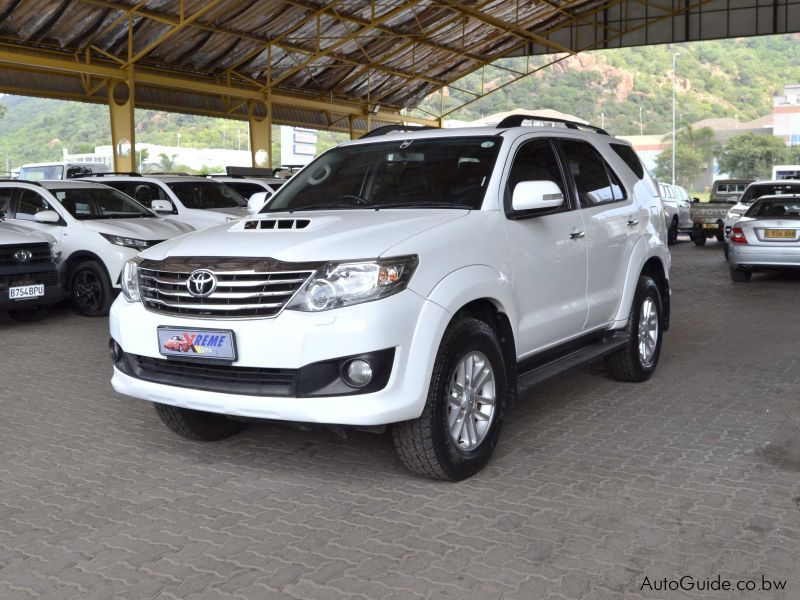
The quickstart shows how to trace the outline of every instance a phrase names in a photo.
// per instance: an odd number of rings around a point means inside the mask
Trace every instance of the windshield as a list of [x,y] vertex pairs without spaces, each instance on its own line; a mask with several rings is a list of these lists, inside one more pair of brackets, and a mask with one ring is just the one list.
[[767,217],[791,219],[800,219],[800,197],[794,196],[783,198],[765,198],[754,203],[748,210],[745,216],[750,217]]
[[189,181],[171,182],[166,184],[180,200],[186,208],[195,209],[206,209],[235,208],[247,206],[247,201],[238,193],[230,187],[215,181]]
[[749,186],[742,196],[739,201],[745,204],[750,204],[762,196],[773,195],[796,194],[800,193],[800,183],[795,183],[791,184],[785,183],[779,184],[754,184]]
[[456,208],[479,209],[481,205],[502,141],[500,137],[481,136],[419,139],[342,146],[325,153],[285,184],[275,198],[262,212],[294,210],[381,208]]
[[41,166],[20,167],[19,179],[34,180],[38,181],[43,180],[57,180],[63,178],[64,165],[45,165]]
[[110,187],[97,187],[77,188],[72,187],[61,189],[51,189],[50,191],[73,218],[80,220],[128,218],[154,218],[158,216],[128,196]]

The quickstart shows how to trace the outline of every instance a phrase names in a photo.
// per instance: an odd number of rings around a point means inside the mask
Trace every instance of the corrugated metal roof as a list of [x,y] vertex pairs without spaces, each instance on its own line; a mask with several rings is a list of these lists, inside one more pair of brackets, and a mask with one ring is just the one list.
[[[630,0],[180,0],[0,0],[0,91],[32,90],[37,94],[105,102],[102,80],[136,72],[136,106],[242,117],[241,99],[276,99],[275,120],[303,121],[310,125],[339,122],[348,115],[365,122],[366,114],[378,105],[390,113],[417,106],[427,95],[504,56],[564,52],[728,37],[800,31],[800,0],[701,0],[697,2]],[[227,95],[214,85],[238,91]],[[182,82],[204,83],[204,89]]]
[[[404,2],[351,0],[265,0],[256,2],[237,0],[151,0],[137,3],[127,0],[0,0],[0,38],[18,49],[57,51],[101,64],[147,68],[182,76],[208,78],[275,92],[301,93],[398,109],[412,107],[437,88],[451,82],[531,40],[488,23],[471,12],[525,29],[550,27],[571,20],[569,11],[598,5],[597,0],[579,0],[567,3],[496,0],[471,2],[412,0]],[[173,94],[164,104],[179,104],[189,111],[199,108],[190,97]],[[157,102],[158,93],[137,92],[137,101]],[[70,93],[77,91],[64,80],[48,82]],[[9,82],[21,87],[24,76]]]

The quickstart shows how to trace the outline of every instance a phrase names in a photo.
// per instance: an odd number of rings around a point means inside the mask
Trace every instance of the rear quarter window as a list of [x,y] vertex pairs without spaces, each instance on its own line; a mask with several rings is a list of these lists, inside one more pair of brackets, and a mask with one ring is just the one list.
[[620,157],[639,179],[644,179],[645,174],[645,170],[638,156],[632,147],[622,144],[612,144],[610,146],[615,153]]

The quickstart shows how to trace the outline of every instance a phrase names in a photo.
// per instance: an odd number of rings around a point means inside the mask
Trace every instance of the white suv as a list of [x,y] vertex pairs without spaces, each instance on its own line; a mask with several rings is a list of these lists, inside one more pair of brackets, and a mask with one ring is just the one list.
[[114,288],[120,288],[119,279],[123,264],[141,251],[167,239],[192,231],[192,227],[182,223],[162,218],[125,195],[109,187],[80,179],[36,182],[20,180],[0,182],[0,194],[8,196],[7,220],[12,223],[29,227],[51,235],[60,243],[69,298],[74,310],[86,316],[101,316],[107,314],[114,295]]
[[107,185],[121,191],[157,213],[188,224],[195,229],[201,229],[243,217],[246,213],[247,201],[234,189],[224,184],[205,177],[178,174],[150,175],[108,173],[82,178]]
[[258,215],[189,235],[149,250],[125,265],[123,292],[111,309],[110,324],[114,390],[153,402],[168,428],[191,439],[214,440],[237,433],[253,417],[382,431],[389,425],[402,462],[415,473],[448,481],[466,478],[485,466],[497,443],[505,415],[519,384],[533,382],[603,356],[613,377],[640,382],[654,373],[669,320],[670,293],[665,218],[657,190],[628,143],[601,132],[587,132],[568,122],[567,127],[523,127],[518,117],[491,128],[424,131],[363,138],[329,150],[292,178]]

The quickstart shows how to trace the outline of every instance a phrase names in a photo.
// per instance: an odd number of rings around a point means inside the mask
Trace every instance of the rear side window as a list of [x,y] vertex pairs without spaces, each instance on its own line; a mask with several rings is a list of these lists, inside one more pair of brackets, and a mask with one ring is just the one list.
[[626,196],[617,176],[608,166],[600,154],[591,144],[579,141],[561,140],[561,144],[569,170],[572,175],[576,185],[581,206],[585,208],[611,202],[624,200]]
[[620,144],[610,144],[610,146],[614,151],[627,165],[636,175],[639,179],[643,179],[645,175],[645,170],[638,156],[631,146]]

